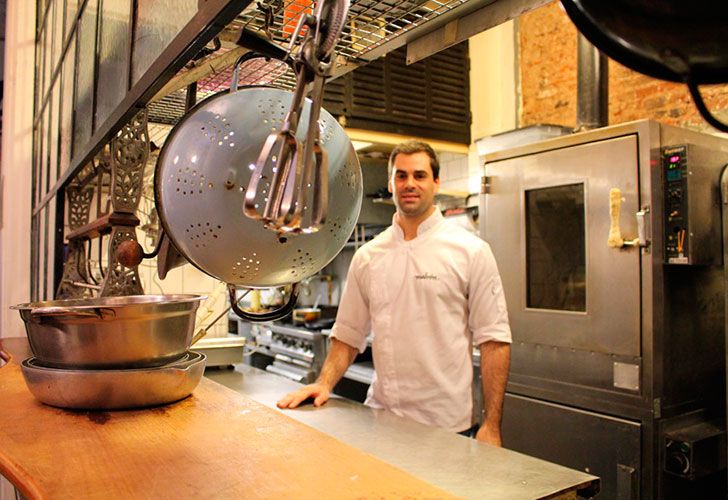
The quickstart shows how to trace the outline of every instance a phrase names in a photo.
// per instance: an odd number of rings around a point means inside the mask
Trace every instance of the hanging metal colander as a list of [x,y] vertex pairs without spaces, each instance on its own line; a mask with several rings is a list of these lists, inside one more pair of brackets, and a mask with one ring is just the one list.
[[[292,92],[266,87],[247,87],[216,95],[202,102],[178,123],[168,137],[158,159],[155,177],[156,206],[165,232],[183,256],[202,271],[229,284],[247,287],[272,287],[298,282],[315,274],[335,257],[348,239],[355,225],[361,207],[362,183],[360,166],[351,142],[340,125],[329,113],[322,109],[319,121],[321,143],[328,153],[328,216],[319,230],[309,234],[277,233],[265,228],[260,222],[245,216],[243,209],[245,193],[263,144],[271,133],[279,129],[291,102]],[[307,120],[310,103],[306,101],[296,135],[303,139],[308,128]],[[270,179],[264,179],[260,193],[262,204],[269,189]]]

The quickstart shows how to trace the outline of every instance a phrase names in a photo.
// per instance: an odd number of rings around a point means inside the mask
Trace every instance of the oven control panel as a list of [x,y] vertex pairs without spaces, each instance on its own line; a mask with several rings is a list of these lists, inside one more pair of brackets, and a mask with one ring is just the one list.
[[661,165],[663,185],[664,219],[664,259],[665,264],[690,265],[722,265],[722,257],[720,190],[719,192],[720,176],[723,165],[715,151],[698,144],[689,143],[664,147],[661,150]]
[[662,163],[664,183],[665,233],[665,259],[668,264],[688,264],[690,260],[689,248],[690,238],[688,211],[688,178],[690,174],[688,168],[688,149],[687,145],[663,148],[662,155]]

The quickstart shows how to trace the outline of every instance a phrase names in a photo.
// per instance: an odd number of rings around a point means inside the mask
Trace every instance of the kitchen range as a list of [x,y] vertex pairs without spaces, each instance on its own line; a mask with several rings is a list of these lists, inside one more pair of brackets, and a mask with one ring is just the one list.
[[[311,322],[297,322],[290,319],[243,326],[251,352],[247,362],[251,365],[300,383],[311,383],[317,379],[328,351],[328,339],[334,319],[330,317]],[[373,368],[371,351],[368,347],[363,354],[358,355],[341,380],[334,392],[347,398],[362,402],[373,377]],[[326,316],[333,316],[336,310],[335,306],[321,306]],[[240,330],[242,319],[237,323]]]

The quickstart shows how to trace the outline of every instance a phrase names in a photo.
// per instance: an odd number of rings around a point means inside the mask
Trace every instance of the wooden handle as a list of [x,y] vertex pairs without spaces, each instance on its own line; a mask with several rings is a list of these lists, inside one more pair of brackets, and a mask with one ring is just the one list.
[[609,203],[610,225],[608,239],[607,243],[609,247],[620,248],[624,245],[624,241],[622,237],[619,223],[621,208],[622,197],[620,188],[611,188],[609,194]]

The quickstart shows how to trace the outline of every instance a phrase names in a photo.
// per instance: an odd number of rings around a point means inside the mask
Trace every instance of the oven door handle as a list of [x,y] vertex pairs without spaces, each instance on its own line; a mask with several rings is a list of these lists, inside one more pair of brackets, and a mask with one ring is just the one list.
[[638,236],[637,240],[640,247],[644,248],[649,247],[650,241],[647,237],[647,224],[649,220],[648,216],[650,211],[650,206],[643,206],[641,210],[636,213]]
[[646,226],[650,209],[646,206],[636,213],[637,225],[637,231],[638,233],[637,238],[627,241],[623,241],[623,246],[645,248],[649,247],[650,241],[646,235]]
[[649,207],[645,206],[639,211],[636,214],[638,234],[637,238],[626,240],[622,238],[620,226],[620,218],[622,197],[620,188],[612,188],[609,192],[609,202],[610,226],[607,244],[613,248],[636,247],[649,247],[649,241],[646,235],[646,227],[649,211]]

